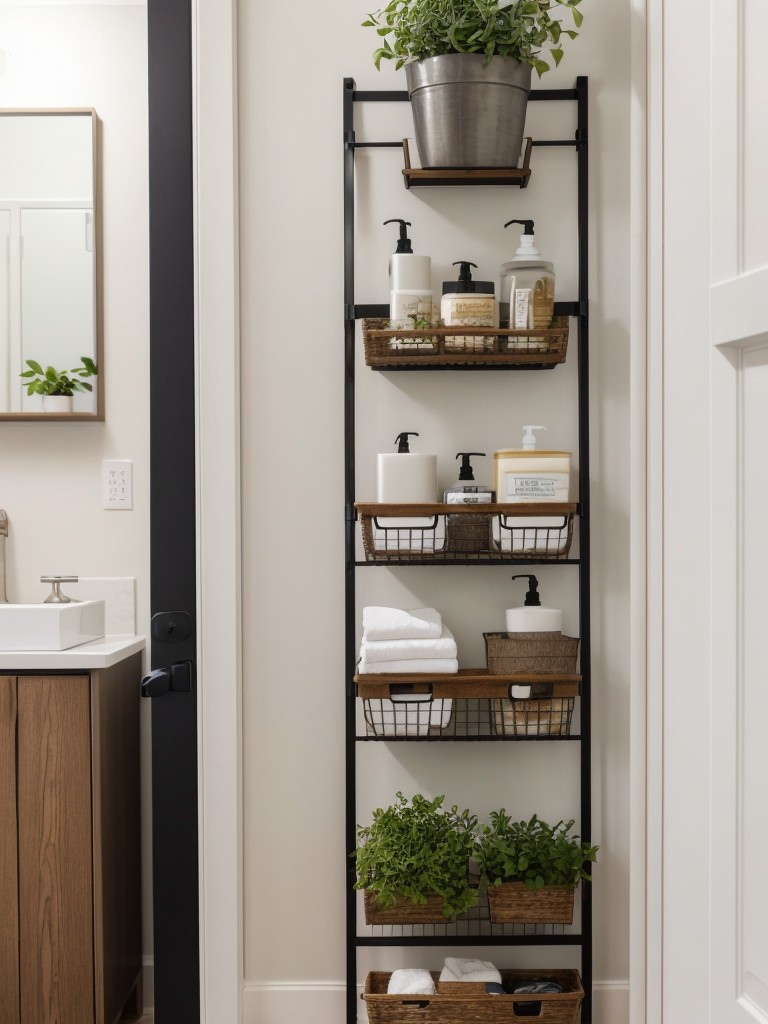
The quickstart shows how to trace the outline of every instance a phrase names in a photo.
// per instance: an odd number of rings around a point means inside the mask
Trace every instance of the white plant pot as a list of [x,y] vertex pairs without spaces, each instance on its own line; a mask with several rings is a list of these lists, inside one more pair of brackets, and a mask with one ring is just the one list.
[[64,396],[44,395],[42,398],[42,408],[44,413],[53,413],[58,414],[73,412],[73,396]]

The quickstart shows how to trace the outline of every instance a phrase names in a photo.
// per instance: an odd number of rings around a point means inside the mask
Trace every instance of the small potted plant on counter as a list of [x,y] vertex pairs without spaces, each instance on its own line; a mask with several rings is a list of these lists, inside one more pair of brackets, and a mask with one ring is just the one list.
[[[582,21],[578,0],[392,0],[383,9],[369,15],[363,26],[375,28],[381,43],[373,55],[377,68],[383,59],[395,59],[397,68],[405,66],[407,85],[413,111],[417,146],[423,167],[516,167],[521,150],[532,67],[541,75],[562,58],[563,37],[575,38]],[[565,26],[551,14],[558,9],[569,9],[573,27]]]
[[514,821],[502,810],[490,813],[491,824],[481,827],[477,854],[482,877],[487,883],[491,923],[572,923],[575,889],[580,879],[592,880],[584,865],[596,861],[597,848],[572,835],[573,820],[550,825],[534,816],[527,821]]
[[387,808],[374,810],[371,825],[358,828],[358,847],[351,855],[356,858],[357,888],[365,890],[366,924],[409,923],[440,923],[465,911],[477,902],[477,889],[469,885],[469,859],[475,853],[477,817],[454,806],[448,809],[443,808],[444,796],[438,796],[431,800],[419,794],[414,795],[410,801],[399,791],[396,802]]
[[41,395],[43,400],[43,412],[72,412],[72,398],[76,392],[92,392],[92,385],[82,378],[97,376],[98,370],[96,364],[89,356],[82,356],[80,365],[69,370],[60,371],[49,365],[44,369],[40,363],[32,359],[26,360],[27,370],[20,374],[28,395]]

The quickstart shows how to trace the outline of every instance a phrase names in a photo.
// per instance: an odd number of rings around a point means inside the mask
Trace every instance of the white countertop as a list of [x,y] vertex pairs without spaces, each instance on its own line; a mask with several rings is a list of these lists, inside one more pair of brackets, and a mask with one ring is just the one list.
[[17,670],[65,670],[109,668],[135,653],[142,651],[145,647],[145,638],[141,636],[121,634],[108,636],[61,651],[18,651],[0,652],[0,671]]

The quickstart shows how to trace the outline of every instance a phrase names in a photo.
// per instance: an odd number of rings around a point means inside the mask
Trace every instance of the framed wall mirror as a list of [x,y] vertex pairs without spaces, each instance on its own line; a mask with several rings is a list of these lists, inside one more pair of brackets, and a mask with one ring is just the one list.
[[33,419],[104,420],[102,283],[101,262],[99,122],[94,109],[0,109],[0,349],[0,419]]

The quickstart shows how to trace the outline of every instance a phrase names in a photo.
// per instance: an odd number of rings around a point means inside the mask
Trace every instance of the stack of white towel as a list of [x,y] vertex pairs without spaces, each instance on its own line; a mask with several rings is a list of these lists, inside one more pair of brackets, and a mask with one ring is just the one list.
[[[458,982],[493,983],[501,987],[501,974],[492,963],[473,958],[445,958],[444,966],[439,978],[440,982]],[[400,969],[392,972],[388,984],[388,994],[418,994],[433,995],[437,993],[432,974],[427,969]]]
[[[363,633],[358,670],[361,674],[398,673],[416,675],[424,673],[454,674],[458,671],[457,648],[452,634],[442,621],[440,613],[432,608],[408,610],[379,606],[368,606],[363,609]],[[376,729],[385,735],[400,736],[417,736],[426,734],[430,729],[446,729],[450,723],[452,712],[452,700],[443,698],[431,699],[428,693],[400,694],[395,700],[381,699],[377,708]]]
[[440,613],[432,608],[422,608],[409,611],[379,606],[368,606],[363,609],[363,633],[358,671],[362,674],[401,673],[409,674],[424,673],[454,674],[458,671],[457,648],[452,633],[443,623]]

